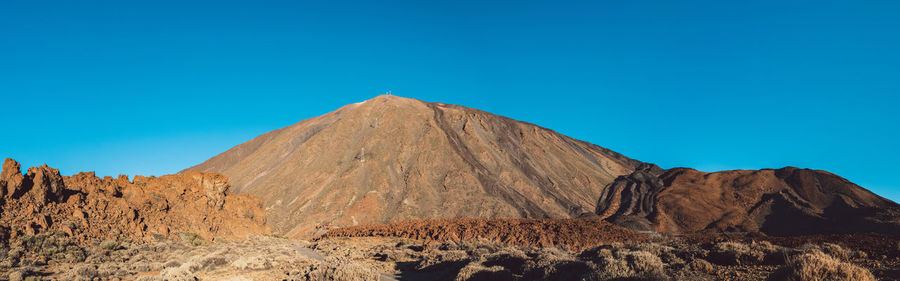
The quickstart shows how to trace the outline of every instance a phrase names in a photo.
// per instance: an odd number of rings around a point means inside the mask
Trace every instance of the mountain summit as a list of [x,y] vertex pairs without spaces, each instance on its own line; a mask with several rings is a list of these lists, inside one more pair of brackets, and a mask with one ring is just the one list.
[[186,170],[222,173],[229,177],[235,192],[254,194],[264,200],[269,223],[279,232],[295,237],[311,236],[319,226],[340,227],[415,219],[466,218],[565,218],[594,216],[633,230],[684,233],[711,231],[761,232],[772,235],[790,235],[871,232],[900,235],[900,206],[836,175],[823,171],[792,168],[726,171],[707,173],[685,168],[662,169],[652,164],[636,161],[602,147],[567,137],[545,128],[466,107],[384,95],[359,103],[347,105],[333,112],[264,134]]
[[461,106],[384,95],[359,103],[347,105],[333,112],[264,134],[214,157],[185,171],[217,171],[229,176],[235,192],[253,193],[265,200],[269,223],[279,231],[291,236],[309,235],[318,225],[344,226],[422,218],[487,217],[562,218],[592,214],[603,189],[619,176],[631,173],[642,163],[602,147],[567,137],[546,128]]

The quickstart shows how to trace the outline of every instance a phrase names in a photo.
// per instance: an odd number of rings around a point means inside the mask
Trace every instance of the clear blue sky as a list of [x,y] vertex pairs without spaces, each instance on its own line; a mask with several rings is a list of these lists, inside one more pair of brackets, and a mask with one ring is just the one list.
[[895,201],[900,199],[900,141],[900,1],[779,1],[454,1],[364,2],[244,1],[0,1],[0,110],[4,124],[0,132],[0,156],[17,158],[27,166],[49,163],[66,174],[93,169],[100,175],[172,173],[195,164],[255,136],[392,90],[396,95],[463,105],[527,121],[666,167],[687,166],[707,171],[792,166],[830,170]]

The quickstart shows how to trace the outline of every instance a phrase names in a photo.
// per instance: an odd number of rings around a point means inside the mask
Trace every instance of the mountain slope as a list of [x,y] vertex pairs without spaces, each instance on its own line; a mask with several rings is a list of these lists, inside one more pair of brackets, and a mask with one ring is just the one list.
[[737,170],[708,173],[686,168],[664,170],[654,165],[644,165],[630,175],[620,177],[603,193],[598,202],[597,214],[611,222],[637,230],[653,230],[672,233],[687,233],[707,230],[760,232],[781,236],[788,235],[871,232],[900,235],[900,205],[879,196],[843,178],[825,171],[793,168],[753,170]]
[[279,231],[292,236],[310,235],[316,226],[326,224],[337,226],[400,221],[406,219],[431,218],[480,217],[565,218],[591,214],[604,187],[619,176],[629,174],[641,163],[604,148],[567,137],[547,129],[470,108],[439,103],[433,103],[387,95],[377,97],[362,103],[347,105],[333,112],[264,134],[186,170],[219,172],[229,177],[236,192],[253,193],[264,200],[268,211],[268,221]]

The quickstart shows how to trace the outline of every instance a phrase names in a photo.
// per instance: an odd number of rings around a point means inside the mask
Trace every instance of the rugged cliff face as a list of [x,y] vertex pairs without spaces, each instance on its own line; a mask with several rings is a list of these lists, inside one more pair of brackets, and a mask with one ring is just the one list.
[[617,177],[629,174],[641,163],[604,148],[567,137],[541,127],[465,107],[390,96],[380,96],[365,102],[348,105],[336,111],[267,133],[216,156],[201,164],[185,170],[219,172],[229,177],[237,192],[255,194],[265,201],[270,223],[278,230],[294,237],[308,235],[319,225],[346,226],[367,223],[383,223],[408,219],[469,217],[566,218],[592,214],[601,191]]
[[180,233],[194,233],[206,239],[230,239],[241,238],[251,234],[265,234],[271,231],[265,223],[265,212],[259,200],[251,195],[235,195],[228,191],[227,178],[219,174],[194,172],[177,175],[168,175],[157,178],[137,177],[131,182],[126,176],[98,178],[92,173],[80,173],[70,177],[60,175],[58,170],[45,165],[31,168],[23,176],[18,162],[6,158],[0,176],[0,208],[0,232],[3,242],[22,236],[61,230],[74,241],[83,243],[110,240],[148,241],[157,238],[175,238]]
[[684,233],[708,230],[761,232],[773,235],[786,235],[871,232],[900,235],[900,206],[838,176],[824,171],[788,167],[780,169],[739,170],[708,173],[686,168],[664,170],[652,165],[645,165],[631,174],[617,178],[598,200],[597,214],[616,224],[639,230],[653,230],[674,233]]

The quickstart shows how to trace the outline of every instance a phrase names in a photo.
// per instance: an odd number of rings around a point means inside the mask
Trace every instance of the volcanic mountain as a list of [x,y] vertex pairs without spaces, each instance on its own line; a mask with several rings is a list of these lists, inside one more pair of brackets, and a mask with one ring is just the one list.
[[343,226],[424,218],[489,217],[566,218],[592,214],[605,187],[618,177],[632,173],[641,163],[610,150],[565,136],[545,128],[465,107],[384,95],[360,103],[347,105],[333,112],[264,134],[214,157],[185,171],[216,171],[228,176],[235,192],[251,193],[263,199],[268,212],[268,221],[276,230],[291,236],[309,235],[315,227],[325,224]]
[[319,226],[338,227],[413,219],[468,218],[567,218],[593,216],[636,230],[687,233],[702,231],[746,231],[782,235],[860,232],[900,234],[900,206],[838,176],[824,171],[791,168],[729,171],[706,173],[686,168],[664,170],[654,165],[640,162],[599,146],[567,137],[545,128],[461,106],[428,102],[387,95],[345,106],[333,112],[264,134],[186,170],[222,173],[229,178],[235,192],[253,194],[264,200],[269,222],[277,231],[293,237],[312,235]]
[[673,233],[689,233],[707,230],[722,231],[757,232],[780,236],[812,234],[877,233],[900,235],[900,205],[879,196],[843,178],[825,171],[787,167],[779,169],[737,170],[708,173],[686,168],[663,169],[651,164],[645,164],[630,175],[620,177],[607,187],[598,201],[597,214],[609,221],[636,230],[651,230]]

